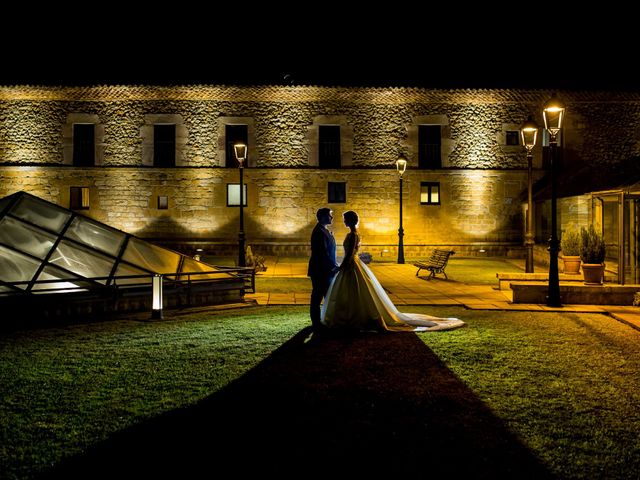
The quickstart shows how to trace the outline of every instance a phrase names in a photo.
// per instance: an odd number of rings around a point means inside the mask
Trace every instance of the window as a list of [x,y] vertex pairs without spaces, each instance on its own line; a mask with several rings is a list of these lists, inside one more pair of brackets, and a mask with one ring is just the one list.
[[442,142],[441,135],[441,125],[419,125],[418,134],[418,154],[419,168],[424,169],[438,169],[442,167],[441,156],[441,146]]
[[346,203],[346,182],[328,182],[328,203]]
[[518,131],[506,131],[506,145],[509,146],[516,146],[520,145],[520,132]]
[[[64,165],[83,167],[102,165],[104,160],[105,138],[105,126],[100,122],[100,118],[97,114],[77,113],[68,113],[65,121],[61,125],[62,157],[62,161]],[[152,152],[152,144],[149,151]]]
[[440,203],[440,186],[439,182],[421,182],[420,199],[420,203],[423,205],[437,204],[438,206]]
[[153,165],[157,167],[175,167],[176,149],[176,125],[172,124],[154,124],[154,142]]
[[248,125],[243,124],[239,125],[235,124],[227,124],[225,127],[225,139],[226,143],[225,158],[225,166],[231,168],[238,168],[238,162],[235,156],[234,145],[237,143],[245,143],[248,147]]
[[157,199],[157,208],[160,209],[168,209],[168,196],[158,196]]
[[[227,184],[227,206],[240,206],[240,191],[239,184]],[[244,184],[243,193],[243,207],[247,207],[247,184]]]
[[95,124],[89,124],[75,123],[73,126],[73,166],[91,166],[95,165]]
[[542,147],[549,147],[550,143],[550,136],[548,131],[546,128],[542,128],[541,131],[542,134],[541,139],[541,143]]
[[319,150],[318,163],[320,168],[341,168],[340,128],[340,125],[319,125],[319,141],[318,146]]
[[80,210],[84,210],[89,209],[90,204],[89,199],[89,187],[70,187],[70,209]]

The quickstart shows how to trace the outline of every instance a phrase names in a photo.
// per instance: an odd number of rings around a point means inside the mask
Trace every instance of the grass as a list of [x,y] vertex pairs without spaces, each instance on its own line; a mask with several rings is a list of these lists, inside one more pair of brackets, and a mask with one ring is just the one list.
[[309,278],[273,277],[257,275],[256,278],[256,292],[260,293],[264,292],[277,293],[289,293],[293,292],[300,293],[311,293],[311,282]]
[[[448,278],[453,281],[472,284],[497,285],[496,273],[506,273],[515,272],[522,273],[523,269],[513,262],[499,258],[475,258],[453,257],[449,260],[446,270]],[[293,292],[311,293],[311,281],[307,278],[275,277],[259,273],[256,277],[256,292],[287,293]],[[422,270],[421,275],[428,275],[427,270]]]
[[[454,256],[450,258],[445,270],[449,279],[464,283],[474,284],[497,285],[496,273],[523,273],[524,269],[520,267],[514,262],[501,258],[494,258],[458,257]],[[524,263],[520,260],[519,263]]]
[[640,465],[640,393],[633,385],[640,381],[640,332],[601,315],[474,312],[471,328],[446,335],[422,336],[426,343],[448,366],[466,384],[517,433],[520,438],[561,478],[631,478],[637,475]]
[[0,461],[8,478],[25,478],[105,437],[142,419],[196,402],[218,390],[253,367],[301,328],[304,322],[299,312],[255,309],[249,316],[242,310],[200,314],[165,322],[117,321],[1,335],[0,340],[0,389],[2,396],[0,407],[1,442]]
[[[30,478],[108,438],[115,438],[104,453],[105,466],[115,461],[118,444],[142,463],[146,443],[158,455],[154,437],[174,453],[188,440],[181,429],[198,430],[203,422],[224,441],[215,450],[221,453],[240,434],[239,445],[260,445],[268,457],[294,458],[306,443],[321,439],[329,461],[359,445],[369,450],[352,455],[381,455],[397,468],[437,475],[444,462],[449,472],[467,468],[487,478],[520,468],[535,476],[523,458],[560,478],[636,478],[640,462],[640,333],[603,315],[480,311],[431,307],[411,307],[411,311],[461,317],[469,324],[461,330],[426,334],[365,335],[293,348],[291,339],[308,324],[307,307],[267,307],[192,313],[157,322],[122,321],[4,334],[0,337],[0,461],[2,478]],[[210,466],[211,445],[193,444],[181,454],[192,455],[204,448],[200,462]],[[148,427],[143,441],[131,431],[133,425],[145,426],[150,418],[161,419],[159,430]],[[162,412],[185,412],[176,426]],[[395,441],[405,456],[394,453]],[[101,463],[91,456],[92,469]],[[268,433],[279,441],[260,438]],[[123,437],[111,436],[116,432],[129,432]]]

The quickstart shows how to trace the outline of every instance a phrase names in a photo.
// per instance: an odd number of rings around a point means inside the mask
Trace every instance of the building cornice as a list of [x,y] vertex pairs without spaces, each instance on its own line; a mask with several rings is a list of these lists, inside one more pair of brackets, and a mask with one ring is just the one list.
[[[82,86],[76,87],[16,85],[12,86],[0,86],[0,100],[7,101],[211,101],[288,103],[309,102],[325,102],[383,104],[436,103],[449,104],[541,104],[551,96],[552,90],[497,89],[431,89],[398,87],[388,88],[304,86],[220,86],[198,85],[157,86],[123,85]],[[640,103],[640,92],[574,91],[557,91],[558,95],[569,103]]]

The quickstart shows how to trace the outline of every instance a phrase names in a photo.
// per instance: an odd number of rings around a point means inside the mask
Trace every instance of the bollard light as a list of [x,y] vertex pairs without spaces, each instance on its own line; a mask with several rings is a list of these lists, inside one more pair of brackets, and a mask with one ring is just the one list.
[[163,306],[163,294],[162,296],[163,278],[161,274],[155,274],[152,278],[152,312],[151,319],[163,319],[163,314],[162,310]]

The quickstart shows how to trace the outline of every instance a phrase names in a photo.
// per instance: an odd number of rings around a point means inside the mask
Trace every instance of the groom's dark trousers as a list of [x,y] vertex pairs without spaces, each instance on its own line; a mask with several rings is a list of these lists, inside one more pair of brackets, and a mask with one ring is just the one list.
[[321,314],[321,303],[323,298],[325,297],[331,283],[333,276],[323,277],[311,276],[312,286],[312,290],[310,302],[310,315],[313,328],[317,328],[320,324]]
[[338,269],[338,266],[335,259],[336,251],[336,246],[334,238],[330,231],[318,223],[314,228],[311,238],[311,257],[309,261],[308,275],[311,279],[312,285],[312,290],[310,302],[310,315],[313,328],[318,328],[320,324],[321,310],[320,305],[327,292],[333,278]]

